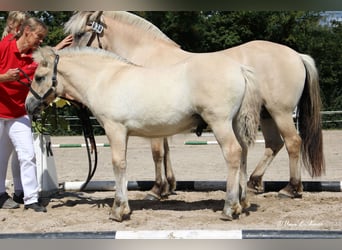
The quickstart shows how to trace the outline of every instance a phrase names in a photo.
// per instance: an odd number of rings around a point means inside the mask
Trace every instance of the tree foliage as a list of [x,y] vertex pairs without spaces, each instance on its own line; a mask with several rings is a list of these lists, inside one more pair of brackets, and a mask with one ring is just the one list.
[[342,110],[342,71],[340,70],[342,65],[342,47],[340,44],[342,33],[342,26],[341,22],[324,23],[323,12],[303,11],[206,11],[204,12],[139,12],[138,14],[149,20],[157,26],[172,39],[182,46],[183,49],[195,52],[209,52],[224,49],[244,43],[253,40],[268,40],[286,45],[302,53],[310,54],[315,59],[320,75],[320,84],[324,110]]

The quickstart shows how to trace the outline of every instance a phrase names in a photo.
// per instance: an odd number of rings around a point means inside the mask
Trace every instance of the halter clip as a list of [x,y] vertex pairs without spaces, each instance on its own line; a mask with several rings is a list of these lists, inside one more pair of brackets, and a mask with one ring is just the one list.
[[92,21],[91,27],[92,25],[92,30],[99,34],[100,34],[102,33],[104,28],[103,25],[94,21],[93,23]]

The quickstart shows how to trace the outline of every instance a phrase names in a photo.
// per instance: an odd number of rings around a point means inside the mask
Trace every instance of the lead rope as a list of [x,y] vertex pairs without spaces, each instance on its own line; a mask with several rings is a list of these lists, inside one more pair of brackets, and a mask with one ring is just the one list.
[[[63,97],[59,97],[61,98],[68,101],[74,105],[78,110],[77,114],[80,120],[82,125],[82,129],[86,147],[87,151],[88,163],[88,175],[85,182],[81,185],[80,191],[83,191],[87,186],[94,175],[97,168],[98,156],[97,151],[97,147],[94,134],[93,127],[91,123],[89,115],[88,110],[85,106],[78,102]],[[91,155],[94,150],[94,166],[92,166],[92,162]],[[89,143],[90,141],[91,147],[90,149]]]
[[[97,158],[98,158],[96,142],[95,143],[95,138],[92,125],[89,118],[89,115],[86,108],[81,104],[77,104],[73,101],[72,101],[75,105],[79,107],[79,110],[78,115],[82,123],[82,127],[86,146],[87,149],[89,166],[88,176],[85,182],[81,187],[80,190],[83,191],[86,187],[94,175],[97,168]],[[92,38],[96,35],[99,46],[102,50],[102,45],[99,36],[103,31],[103,26],[100,24],[96,22],[100,17],[102,15],[102,11],[100,11],[96,17],[96,21],[91,24],[93,32],[92,36],[88,42],[86,46],[89,47],[90,44],[94,38]],[[91,151],[95,149],[94,158],[94,166],[92,169],[91,158]],[[89,147],[88,138],[92,145],[92,150],[90,150]]]
[[[97,168],[97,148],[95,140],[94,132],[93,131],[93,127],[90,121],[88,112],[87,108],[82,105],[80,105],[78,113],[79,119],[81,120],[83,133],[87,150],[88,162],[89,163],[88,174],[87,178],[85,182],[81,187],[80,190],[83,191],[86,187],[94,175]],[[94,150],[94,166],[92,169],[92,162],[91,155]],[[89,147],[89,141],[91,145],[91,150]]]

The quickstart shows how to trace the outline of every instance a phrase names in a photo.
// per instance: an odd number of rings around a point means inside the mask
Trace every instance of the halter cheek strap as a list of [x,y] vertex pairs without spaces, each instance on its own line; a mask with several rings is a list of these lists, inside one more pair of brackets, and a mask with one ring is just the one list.
[[53,74],[52,79],[52,85],[43,96],[40,96],[35,90],[34,91],[30,85],[30,91],[33,96],[38,100],[39,100],[41,104],[45,106],[45,107],[49,105],[50,104],[46,102],[45,99],[53,93],[55,94],[55,99],[57,96],[56,89],[57,83],[58,85],[57,76],[57,65],[59,61],[59,55],[56,54],[54,62]]
[[102,49],[103,47],[100,40],[100,35],[103,31],[104,30],[104,26],[100,23],[100,18],[102,14],[103,11],[100,11],[97,16],[95,20],[95,21],[90,22],[86,25],[91,26],[92,32],[92,34],[86,46],[89,47],[95,38],[96,35],[97,39],[99,47],[100,48]]

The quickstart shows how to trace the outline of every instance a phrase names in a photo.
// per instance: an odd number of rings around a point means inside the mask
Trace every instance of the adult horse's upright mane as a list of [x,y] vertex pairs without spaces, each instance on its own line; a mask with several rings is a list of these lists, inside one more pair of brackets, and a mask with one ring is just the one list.
[[133,26],[139,30],[144,34],[148,33],[151,37],[156,39],[160,39],[174,46],[180,47],[179,45],[172,40],[157,27],[153,24],[145,19],[138,16],[129,12],[121,11],[104,11],[103,14],[120,22],[122,22]]
[[[181,47],[172,40],[157,27],[153,24],[145,19],[142,18],[135,14],[123,11],[104,11],[103,15],[112,19],[120,23],[123,23],[130,26],[135,28],[135,30],[140,34],[134,34],[138,37],[142,36],[146,37],[147,35],[151,39],[159,39],[172,46]],[[80,12],[75,13],[65,25],[65,30],[67,33],[76,34],[83,30],[86,25],[89,18],[94,12],[90,11]]]
[[69,33],[75,35],[79,33],[80,32],[82,32],[86,25],[89,18],[93,12],[89,11],[80,12],[76,11],[77,12],[74,12],[73,16],[70,17],[69,21],[65,23],[64,29],[66,33]]

